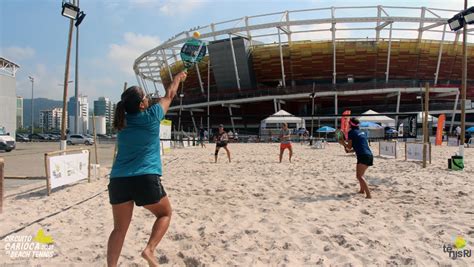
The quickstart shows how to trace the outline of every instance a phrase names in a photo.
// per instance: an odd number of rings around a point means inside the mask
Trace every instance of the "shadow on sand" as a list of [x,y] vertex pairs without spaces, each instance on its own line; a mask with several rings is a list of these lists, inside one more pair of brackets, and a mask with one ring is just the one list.
[[344,193],[342,194],[323,195],[321,196],[310,196],[292,197],[289,199],[298,202],[308,203],[315,202],[327,201],[332,200],[341,201],[345,201],[359,194],[355,193]]

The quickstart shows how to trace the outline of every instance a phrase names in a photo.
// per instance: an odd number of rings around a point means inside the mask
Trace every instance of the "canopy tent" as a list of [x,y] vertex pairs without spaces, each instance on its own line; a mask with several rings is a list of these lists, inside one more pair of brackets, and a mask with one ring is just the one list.
[[261,121],[260,126],[260,135],[271,135],[277,132],[275,130],[281,129],[283,123],[287,123],[290,129],[296,129],[305,128],[305,119],[297,117],[284,110],[281,110],[277,112]]
[[363,129],[361,128],[372,129],[376,129],[383,128],[382,126],[374,122],[366,121],[361,121],[359,125],[360,128]]
[[[418,112],[417,115],[417,123],[422,124],[423,122],[424,112]],[[436,123],[438,122],[438,118],[435,117],[428,114],[428,122]],[[433,125],[433,127],[437,127],[437,125]]]
[[[261,128],[281,128],[281,124],[284,123],[292,124],[296,124],[296,127],[291,127],[297,129],[301,128],[305,128],[305,123],[304,119],[295,116],[284,110],[281,110],[261,121]],[[278,126],[276,127],[266,127],[268,126]]]
[[381,114],[372,110],[369,110],[365,112],[364,111],[363,116],[362,116],[358,118],[360,120],[359,121],[380,123],[383,126],[391,126],[391,127],[395,126],[395,120],[387,116],[377,114]]
[[326,133],[328,133],[335,132],[335,128],[333,128],[328,126],[324,126],[320,128],[315,132]]

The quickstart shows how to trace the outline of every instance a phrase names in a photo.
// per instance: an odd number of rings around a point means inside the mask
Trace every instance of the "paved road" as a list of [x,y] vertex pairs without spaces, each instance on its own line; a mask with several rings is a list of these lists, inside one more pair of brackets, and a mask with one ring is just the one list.
[[[3,158],[5,162],[5,177],[18,177],[41,178],[45,178],[44,155],[45,153],[59,150],[59,142],[45,142],[43,143],[17,143],[17,148],[10,152],[6,152],[0,151],[0,158]],[[97,148],[99,163],[102,167],[111,167],[113,158],[114,146],[113,142],[108,144],[98,144]],[[5,188],[6,190],[27,184],[36,183],[45,183],[45,180],[33,180],[5,179]],[[77,145],[73,146],[68,146],[68,149],[84,148],[91,149],[91,163],[95,163],[95,159],[94,146],[82,146]]]

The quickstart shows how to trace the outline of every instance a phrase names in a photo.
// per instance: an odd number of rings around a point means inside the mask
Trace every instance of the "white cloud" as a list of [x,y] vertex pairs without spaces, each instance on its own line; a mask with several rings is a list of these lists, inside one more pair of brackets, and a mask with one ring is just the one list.
[[136,58],[145,52],[159,45],[161,42],[159,38],[155,36],[149,36],[128,32],[124,34],[124,44],[111,44],[110,49],[108,54],[108,58],[111,62],[112,66],[116,66],[123,72],[127,74],[133,75],[133,64]]
[[58,85],[63,83],[60,77],[64,77],[64,67],[62,67],[62,72],[60,67],[53,69],[44,64],[37,64],[31,67],[27,66],[18,73],[17,78],[17,94],[25,98],[31,98],[31,83],[27,76],[34,76],[34,98],[46,98],[58,100],[62,99],[62,88]]
[[144,0],[129,0],[130,5],[135,8],[140,8],[153,9],[157,8],[163,15],[170,16],[189,14],[196,11],[195,10],[199,7],[206,3],[202,0],[166,0],[162,1]]
[[17,62],[23,60],[31,58],[35,55],[35,51],[33,48],[29,47],[25,47],[11,46],[12,47],[8,47],[3,50],[4,56],[6,58],[13,61],[13,62]]
[[162,14],[169,16],[182,15],[189,14],[196,11],[196,9],[200,7],[204,2],[205,1],[189,0],[183,0],[179,1],[175,0],[169,0],[164,2],[159,9]]

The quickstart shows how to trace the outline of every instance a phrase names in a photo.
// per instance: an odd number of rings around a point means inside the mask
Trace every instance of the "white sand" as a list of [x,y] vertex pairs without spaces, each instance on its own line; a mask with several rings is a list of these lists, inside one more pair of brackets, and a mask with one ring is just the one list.
[[[355,157],[344,153],[337,143],[320,150],[294,144],[294,162],[289,164],[286,151],[283,164],[278,163],[278,144],[230,144],[234,162],[229,164],[222,149],[218,164],[213,163],[213,145],[208,145],[206,149],[196,148],[178,149],[165,156],[163,184],[171,200],[174,211],[170,227],[156,252],[162,265],[185,266],[207,265],[216,266],[237,265],[241,266],[282,265],[293,266],[312,265],[337,266],[347,264],[358,266],[376,265],[463,266],[474,266],[474,256],[452,260],[443,251],[443,244],[452,244],[455,235],[462,235],[468,242],[466,248],[473,249],[474,231],[474,203],[473,199],[474,149],[466,149],[465,170],[461,172],[447,171],[447,158],[458,149],[451,147],[433,147],[433,163],[423,170],[420,163],[405,162],[404,158],[394,159],[375,158],[375,165],[365,173],[374,199],[366,200],[363,195],[354,193],[359,189],[355,174]],[[24,193],[28,188],[6,192],[4,211],[0,216],[0,236],[41,218],[59,212],[26,228],[15,235],[34,235],[42,227],[55,241],[55,257],[51,259],[13,259],[6,255],[4,241],[0,241],[0,263],[15,263],[20,266],[29,265],[55,266],[67,264],[105,266],[106,243],[113,224],[111,211],[106,190],[107,178],[89,183],[83,182],[60,190],[47,197],[44,191],[35,190]],[[122,266],[143,266],[147,263],[139,256],[147,241],[155,217],[142,208],[136,208],[120,259]],[[63,211],[60,210],[97,194],[97,196]],[[378,146],[373,144],[373,153],[378,156]]]

